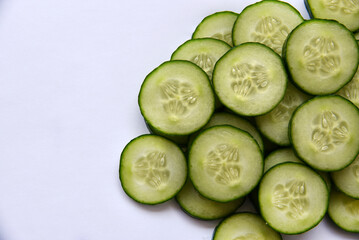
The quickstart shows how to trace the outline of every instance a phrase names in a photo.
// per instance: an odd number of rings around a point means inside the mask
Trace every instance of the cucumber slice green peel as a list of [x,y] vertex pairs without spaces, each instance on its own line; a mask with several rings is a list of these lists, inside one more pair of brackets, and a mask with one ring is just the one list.
[[359,131],[359,109],[352,103],[346,99],[336,95],[329,95],[327,96],[319,96],[307,101],[297,108],[292,117],[289,128],[290,139],[294,150],[299,157],[309,165],[317,170],[326,171],[337,171],[344,168],[354,161],[359,152],[359,139],[357,135]]
[[214,111],[215,105],[214,94],[209,80],[207,75],[202,69],[192,62],[181,60],[172,60],[164,63],[154,70],[147,76],[142,84],[138,99],[138,103],[142,114],[145,120],[157,134],[172,135],[188,135],[198,130],[206,124],[209,120]]
[[187,173],[187,165],[185,157],[182,151],[177,145],[163,137],[155,135],[146,134],[138,137],[130,141],[123,150],[120,160],[119,174],[122,187],[127,195],[134,200],[140,203],[152,205],[164,202],[174,197],[181,189],[186,181]]
[[295,28],[289,35],[283,48],[283,57],[287,68],[295,85],[308,94],[317,95],[323,95],[335,93],[352,79],[357,69],[359,60],[359,50],[358,45],[352,33],[346,27],[339,23],[332,20],[313,19],[304,22]]
[[227,240],[231,239],[236,240],[257,240],[261,239],[276,240],[281,240],[282,238],[280,234],[268,226],[265,222],[259,215],[253,213],[245,212],[237,213],[230,216],[221,221],[217,226],[214,231],[213,240]]
[[323,218],[327,210],[329,196],[327,186],[321,176],[309,167],[299,163],[288,162],[277,165],[266,172],[260,182],[258,196],[260,211],[265,221],[274,229],[279,232],[286,234],[298,234],[309,230],[316,226]]
[[186,183],[180,192],[176,195],[176,199],[179,204],[183,210],[185,212],[192,217],[202,220],[213,220],[222,218],[232,213],[241,206],[244,202],[245,198],[241,198],[225,203],[216,202],[206,198],[199,194],[197,190],[193,186],[189,178],[188,178]]
[[190,147],[188,158],[189,171],[189,175],[194,186],[201,195],[212,200],[220,202],[228,202],[246,195],[258,184],[263,172],[263,158],[261,150],[255,140],[246,132],[234,127],[227,125],[221,125],[207,128],[197,136]]

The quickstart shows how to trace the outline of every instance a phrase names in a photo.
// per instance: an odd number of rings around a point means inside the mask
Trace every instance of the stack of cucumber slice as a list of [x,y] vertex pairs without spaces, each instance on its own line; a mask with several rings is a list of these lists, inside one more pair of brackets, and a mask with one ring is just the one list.
[[[218,12],[203,18],[190,39],[173,52],[170,60],[161,64],[148,75],[143,82],[138,97],[139,108],[150,133],[135,138],[127,144],[121,155],[119,173],[122,186],[127,195],[136,201],[145,204],[158,204],[174,198],[184,211],[193,217],[204,220],[223,219],[214,231],[213,239],[281,239],[281,234],[297,234],[305,232],[316,226],[327,213],[338,226],[346,231],[359,232],[359,49],[354,33],[359,30],[359,0],[347,1],[350,7],[340,1],[306,0],[306,5],[313,19],[305,20],[295,8],[283,1],[267,0],[252,4],[238,14],[230,11]],[[246,197],[250,195],[258,209],[258,214],[236,212]]]

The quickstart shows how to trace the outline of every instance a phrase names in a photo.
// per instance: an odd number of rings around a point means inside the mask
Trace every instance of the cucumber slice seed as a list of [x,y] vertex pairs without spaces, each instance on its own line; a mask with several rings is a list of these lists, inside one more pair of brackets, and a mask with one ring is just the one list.
[[138,100],[140,109],[142,114],[145,119],[157,133],[164,133],[164,135],[188,135],[196,131],[205,125],[209,120],[214,111],[214,94],[209,80],[207,75],[202,69],[192,62],[180,60],[172,60],[164,63],[154,70],[147,76],[142,84]]
[[352,33],[344,26],[333,20],[312,19],[304,22],[294,29],[289,35],[283,49],[283,56],[289,72],[294,82],[299,88],[308,93],[314,95],[323,95],[335,93],[352,79],[358,67],[359,57],[359,50],[358,45]]
[[225,203],[216,202],[206,198],[199,194],[197,190],[193,186],[189,178],[188,178],[186,183],[180,192],[176,195],[176,199],[179,204],[184,211],[191,216],[203,220],[212,220],[222,218],[232,213],[244,203],[245,198],[241,198]]
[[274,0],[269,0],[265,1],[260,1],[246,7],[239,15],[233,27],[233,41],[235,46],[247,42],[257,42],[262,43],[273,49],[277,54],[281,55],[283,45],[289,33],[304,20],[298,11],[288,3]]
[[336,95],[316,97],[302,104],[294,113],[290,123],[289,132],[293,148],[298,156],[304,161],[312,167],[318,170],[325,171],[337,171],[349,165],[359,153],[359,138],[356,136],[359,131],[359,110],[356,106],[346,99]]
[[201,22],[196,28],[192,36],[192,39],[203,38],[212,38],[224,41],[233,47],[232,35],[232,31],[235,20],[236,21],[238,14],[230,11],[221,11],[223,12],[218,12],[210,15],[204,18]]
[[287,75],[281,59],[271,48],[259,43],[245,43],[231,49],[218,60],[213,72],[213,83],[214,89],[220,101],[229,109],[238,114],[248,116],[256,116],[264,114],[272,110],[277,106],[284,96],[287,85]]
[[307,166],[299,163],[288,162],[277,165],[266,172],[261,181],[259,186],[258,197],[260,211],[265,221],[274,229],[279,232],[286,234],[298,234],[309,230],[317,225],[323,218],[327,210],[328,202],[328,190],[326,184],[320,175]]
[[237,128],[227,125],[220,125],[206,129],[197,136],[190,147],[188,158],[189,174],[193,184],[200,194],[209,199],[220,202],[228,202],[246,195],[258,184],[263,172],[263,159],[261,150],[255,140],[246,132]]
[[186,180],[187,174],[187,166],[185,156],[181,150],[177,145],[163,137],[155,135],[146,134],[138,137],[130,141],[126,146],[121,154],[119,171],[122,187],[127,195],[136,201],[145,204],[158,204],[166,201],[172,198],[180,191]]
[[230,239],[237,240],[249,240],[247,239],[256,240],[268,239],[273,240],[281,240],[282,238],[280,234],[268,226],[261,217],[256,214],[247,212],[237,213],[225,219],[219,223],[215,229],[213,236],[213,240],[226,240]]

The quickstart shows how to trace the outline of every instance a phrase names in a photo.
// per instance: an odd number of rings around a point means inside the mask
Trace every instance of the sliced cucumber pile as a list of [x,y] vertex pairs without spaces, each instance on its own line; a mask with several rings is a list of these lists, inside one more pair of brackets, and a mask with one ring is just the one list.
[[[281,239],[281,234],[298,234],[308,231],[320,223],[326,213],[344,231],[359,232],[359,47],[353,31],[358,31],[357,7],[358,0],[344,1],[306,0],[307,7],[314,19],[304,21],[300,13],[287,2],[268,0],[249,5],[240,13],[228,11],[216,12],[204,18],[190,37],[171,54],[171,60],[162,63],[145,77],[138,95],[139,109],[151,134],[146,134],[136,137],[125,146],[120,157],[119,176],[124,192],[135,201],[145,204],[159,204],[175,198],[181,209],[190,216],[202,220],[222,219],[212,234],[214,240]],[[250,197],[259,213],[237,213],[246,196]]]

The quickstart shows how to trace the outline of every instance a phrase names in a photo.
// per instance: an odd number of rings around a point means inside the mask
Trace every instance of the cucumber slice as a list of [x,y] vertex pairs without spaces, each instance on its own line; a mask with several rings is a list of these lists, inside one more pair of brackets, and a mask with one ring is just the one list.
[[[290,162],[305,164],[305,163],[296,156],[292,148],[282,148],[284,149],[279,149],[273,152],[265,158],[264,163],[264,173],[266,172],[271,168],[281,163]],[[321,171],[315,170],[324,180],[326,183],[329,192],[331,189],[331,185],[332,185],[329,173]]]
[[[264,145],[261,136],[256,128],[247,120],[237,115],[231,113],[225,112],[217,112],[212,115],[212,116],[209,122],[202,129],[206,129],[213,126],[222,125],[230,125],[234,127],[236,127],[247,132],[255,139],[263,153],[264,149]],[[199,134],[197,133],[194,134],[190,136],[190,142],[192,142],[194,138]]]
[[270,112],[264,115],[255,118],[258,128],[262,134],[275,143],[281,146],[286,146],[290,145],[288,134],[288,128],[289,122],[294,111],[297,107],[310,98],[309,96],[303,93],[290,84],[289,83],[286,92],[282,101]]
[[150,124],[145,121],[146,126],[150,133],[153,134],[162,136],[172,141],[181,146],[186,146],[188,143],[189,139],[189,135],[175,135],[165,134],[161,132],[155,131],[157,130],[150,125]]
[[254,4],[247,6],[239,15],[233,27],[233,41],[235,46],[247,42],[259,42],[264,44],[273,49],[276,53],[281,54],[283,45],[289,33],[298,25],[303,22],[303,18],[297,10],[289,4],[284,2],[271,0],[261,1]]
[[217,12],[208,16],[204,18],[201,22],[196,28],[192,36],[192,39],[203,38],[213,38],[221,40],[227,42],[231,46],[233,46],[232,35],[232,29],[235,21],[236,21],[238,14],[230,11],[224,11],[220,12]]
[[273,50],[260,43],[244,43],[229,50],[222,58],[218,60],[213,72],[213,85],[216,93],[220,101],[228,108],[237,114],[249,116],[255,116],[267,113],[276,107],[284,96],[287,84],[287,75],[281,59]]
[[341,228],[346,231],[353,232],[359,232],[359,199],[350,198],[350,197],[340,192],[333,189],[330,196],[330,200],[328,210],[328,214],[335,224]]
[[283,55],[289,71],[295,84],[304,91],[310,94],[317,95],[322,95],[335,93],[352,79],[358,67],[359,55],[358,45],[352,33],[342,25],[335,21],[331,20],[312,19],[304,22],[292,31],[288,37],[283,51]]
[[185,185],[180,192],[176,195],[176,199],[179,204],[184,211],[191,216],[203,220],[212,220],[222,218],[232,213],[243,204],[245,198],[240,198],[230,202],[226,203],[222,203],[210,200],[202,196],[198,192],[193,186],[189,178]]
[[332,172],[331,175],[333,181],[337,188],[344,193],[353,198],[359,199],[359,154],[354,161],[347,167],[343,169],[340,171]]
[[224,55],[231,47],[226,43],[222,41],[216,39],[206,38],[201,39],[196,39],[188,40],[175,50],[171,57],[171,60],[187,60],[192,62],[196,64],[204,70],[208,74],[210,81],[212,78],[212,74],[214,66],[218,59]]
[[291,149],[293,148],[281,148],[283,149],[279,149],[273,152],[266,157],[264,161],[264,173],[265,173],[271,168],[279,164],[287,162],[292,162],[304,164],[304,162],[302,161],[295,155],[293,150]]
[[323,218],[327,210],[328,202],[328,191],[327,186],[322,178],[314,171],[305,165],[297,163],[282,163],[268,170],[260,182],[258,196],[260,211],[265,221],[274,229],[279,232],[286,234],[298,234],[309,230],[317,225]]
[[331,95],[333,96],[323,96],[314,98],[301,105],[294,113],[290,124],[289,131],[292,144],[295,151],[300,158],[315,169],[326,171],[337,171],[349,165],[359,153],[359,138],[356,136],[359,131],[359,109],[349,101],[339,96]]
[[126,146],[121,154],[119,171],[122,187],[128,196],[138,202],[145,204],[159,204],[172,198],[180,191],[186,180],[187,172],[187,166],[184,154],[178,146],[172,142],[160,136],[152,135],[142,135],[130,141]]
[[204,71],[195,64],[188,61],[178,60],[166,62],[162,64],[148,75],[142,84],[138,100],[140,109],[142,114],[145,119],[157,133],[162,133],[166,135],[188,135],[196,131],[205,125],[209,120],[214,111],[214,94],[210,83],[208,77]]
[[354,31],[359,30],[359,0],[305,0],[305,5],[307,9],[309,14],[312,18],[327,19],[331,19],[336,20],[346,26],[350,31]]
[[222,202],[228,202],[246,195],[258,184],[263,172],[263,162],[262,153],[256,141],[246,132],[234,127],[227,125],[221,125],[209,128],[200,133],[193,142],[189,151],[189,174],[193,184],[200,194],[212,200]]
[[272,229],[265,223],[261,217],[256,214],[247,212],[235,214],[223,220],[215,229],[213,237],[213,240],[227,240],[231,239],[236,240],[281,240],[282,238],[280,234]]
[[[337,92],[337,94],[349,100],[353,103],[359,108],[359,65],[357,69],[357,70],[352,80],[341,89]],[[359,45],[359,40],[358,43]]]

